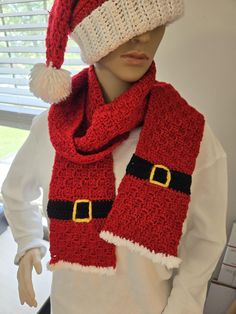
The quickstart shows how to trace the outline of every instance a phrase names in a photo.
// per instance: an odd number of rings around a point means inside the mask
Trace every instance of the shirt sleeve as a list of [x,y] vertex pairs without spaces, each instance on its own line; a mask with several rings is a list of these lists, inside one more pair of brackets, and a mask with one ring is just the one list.
[[172,289],[166,306],[162,314],[202,314],[206,297],[208,283],[226,244],[227,240],[226,226],[227,206],[227,158],[225,153],[219,142],[215,137],[208,125],[206,125],[205,137],[201,145],[200,151],[197,162],[197,168],[193,174],[191,192],[191,200],[186,219],[186,230],[182,235],[178,249],[178,254],[182,261],[179,268],[175,269],[175,273],[173,277]]
[[4,210],[5,215],[11,229],[14,239],[17,244],[17,253],[14,260],[14,265],[19,265],[20,258],[25,254],[26,250],[37,247],[40,248],[41,257],[45,257],[47,250],[43,238],[43,231],[42,216],[38,206],[38,205],[32,203],[41,195],[40,187],[37,179],[38,157],[38,153],[37,140],[34,133],[34,124],[36,118],[33,122],[29,135],[24,143],[16,155],[14,159],[7,175],[3,183],[1,191],[3,196]]

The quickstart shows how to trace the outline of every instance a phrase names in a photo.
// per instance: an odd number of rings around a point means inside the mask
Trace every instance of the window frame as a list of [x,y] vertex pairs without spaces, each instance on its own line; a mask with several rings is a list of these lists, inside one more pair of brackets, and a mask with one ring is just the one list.
[[[50,104],[43,101],[32,94],[29,90],[29,74],[35,63],[46,63],[46,49],[45,44],[47,24],[50,10],[54,0],[0,0],[0,21],[2,21],[0,28],[0,114],[0,125],[30,130],[33,118],[41,113],[45,110],[50,107]],[[73,42],[69,36],[65,54],[65,59],[63,67],[71,72],[71,77],[85,67],[80,57],[80,49],[76,43],[73,47]],[[15,7],[17,6],[13,6],[13,12],[9,9],[4,12],[4,5],[18,5],[25,4],[32,4],[29,8],[25,6],[22,12]],[[40,15],[40,22],[32,23],[30,19]],[[13,22],[5,23],[6,19],[12,19],[17,18],[18,24]],[[21,17],[27,17],[27,22],[18,23]],[[36,10],[33,9],[35,3],[41,3],[43,7],[39,4]],[[32,57],[35,52],[37,57]],[[25,31],[22,36],[21,31]],[[39,34],[34,33],[38,30]],[[28,30],[30,34],[26,34]],[[20,75],[20,79],[16,77]],[[66,54],[71,54],[67,57]],[[36,31],[33,33],[30,31]],[[18,52],[20,55],[18,58]]]

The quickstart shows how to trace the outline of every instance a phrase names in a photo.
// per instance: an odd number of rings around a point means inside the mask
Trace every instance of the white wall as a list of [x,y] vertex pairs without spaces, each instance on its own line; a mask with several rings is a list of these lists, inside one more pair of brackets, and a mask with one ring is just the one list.
[[166,32],[155,59],[157,67],[157,79],[163,81],[169,82],[174,85],[183,97],[192,105],[201,111],[206,117],[212,129],[224,148],[228,156],[229,195],[228,204],[227,229],[228,239],[233,220],[236,220],[236,193],[235,189],[236,183],[236,151],[235,147],[236,127],[236,15],[236,0],[185,0],[185,13],[184,17],[166,28]]

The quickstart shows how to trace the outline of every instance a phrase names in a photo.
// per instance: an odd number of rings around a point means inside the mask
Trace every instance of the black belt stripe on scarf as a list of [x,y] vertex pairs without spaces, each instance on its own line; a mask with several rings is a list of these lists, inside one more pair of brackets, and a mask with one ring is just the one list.
[[129,174],[141,179],[147,180],[152,183],[159,185],[163,187],[170,188],[183,193],[190,195],[190,191],[192,176],[181,172],[171,170],[164,166],[160,165],[155,165],[140,157],[134,154],[133,154],[131,159],[126,169],[126,174]]
[[[191,176],[184,173],[168,169],[167,167],[160,165],[155,165],[140,157],[134,154],[126,168],[126,174],[129,174],[141,179],[146,180],[154,184],[156,184],[166,188],[170,188],[190,195],[191,180]],[[93,218],[106,218],[112,207],[113,200],[78,200],[74,202],[58,200],[49,200],[48,202],[47,209],[48,217],[64,220],[73,220],[76,222],[89,222]]]
[[[86,222],[86,218],[88,223],[92,218],[105,218],[108,214],[112,207],[113,200],[98,200],[94,201],[84,200],[78,200],[75,202],[56,200],[49,200],[47,207],[48,218],[54,218],[64,220],[73,220],[78,223],[81,219],[81,222]],[[91,211],[89,213],[89,207]]]

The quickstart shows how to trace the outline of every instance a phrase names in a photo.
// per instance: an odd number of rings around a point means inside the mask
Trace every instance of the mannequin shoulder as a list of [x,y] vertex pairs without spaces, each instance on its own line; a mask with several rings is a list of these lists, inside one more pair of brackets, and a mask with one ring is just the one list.
[[51,146],[50,141],[49,131],[48,126],[48,115],[49,109],[47,109],[33,119],[32,124],[30,129],[30,133],[36,138],[38,145],[44,145]]
[[180,93],[171,83],[162,81],[156,81],[154,85],[154,91],[156,91],[158,93],[162,93],[166,95],[173,96],[183,97],[180,94]]
[[202,170],[203,169],[208,167],[214,164],[215,161],[221,158],[227,158],[227,155],[221,143],[217,137],[212,130],[208,122],[209,121],[205,121],[203,135],[198,156],[196,161],[195,174]]
[[48,130],[48,115],[49,109],[46,110],[42,112],[42,113],[38,115],[33,118],[30,131],[34,133],[37,137],[37,133],[39,136],[39,134]]
[[181,97],[180,93],[177,90],[172,84],[167,82],[161,81],[156,81],[154,85],[154,87],[153,91],[158,94],[162,95],[162,94],[172,96],[174,95],[179,96]]
[[179,112],[182,118],[186,119],[190,119],[191,125],[196,127],[196,121],[198,121],[201,128],[201,130],[203,125],[203,133],[198,156],[196,161],[195,174],[202,169],[209,166],[214,163],[218,159],[227,157],[226,153],[222,145],[219,140],[215,134],[212,130],[205,115],[186,101],[184,97],[180,94],[172,84],[164,82],[158,81],[156,83],[156,92],[162,95],[167,101],[170,105],[169,109],[171,109],[171,104],[176,104],[173,111],[174,115],[175,110],[179,107],[180,108]]
[[155,98],[156,96],[160,101],[164,102],[163,111],[169,111],[170,114],[178,115],[178,113],[180,118],[181,116],[185,119],[189,118],[190,119],[199,120],[200,123],[203,123],[205,119],[203,113],[189,103],[183,96],[172,84],[165,82],[160,81],[156,81],[153,91],[154,91]]

